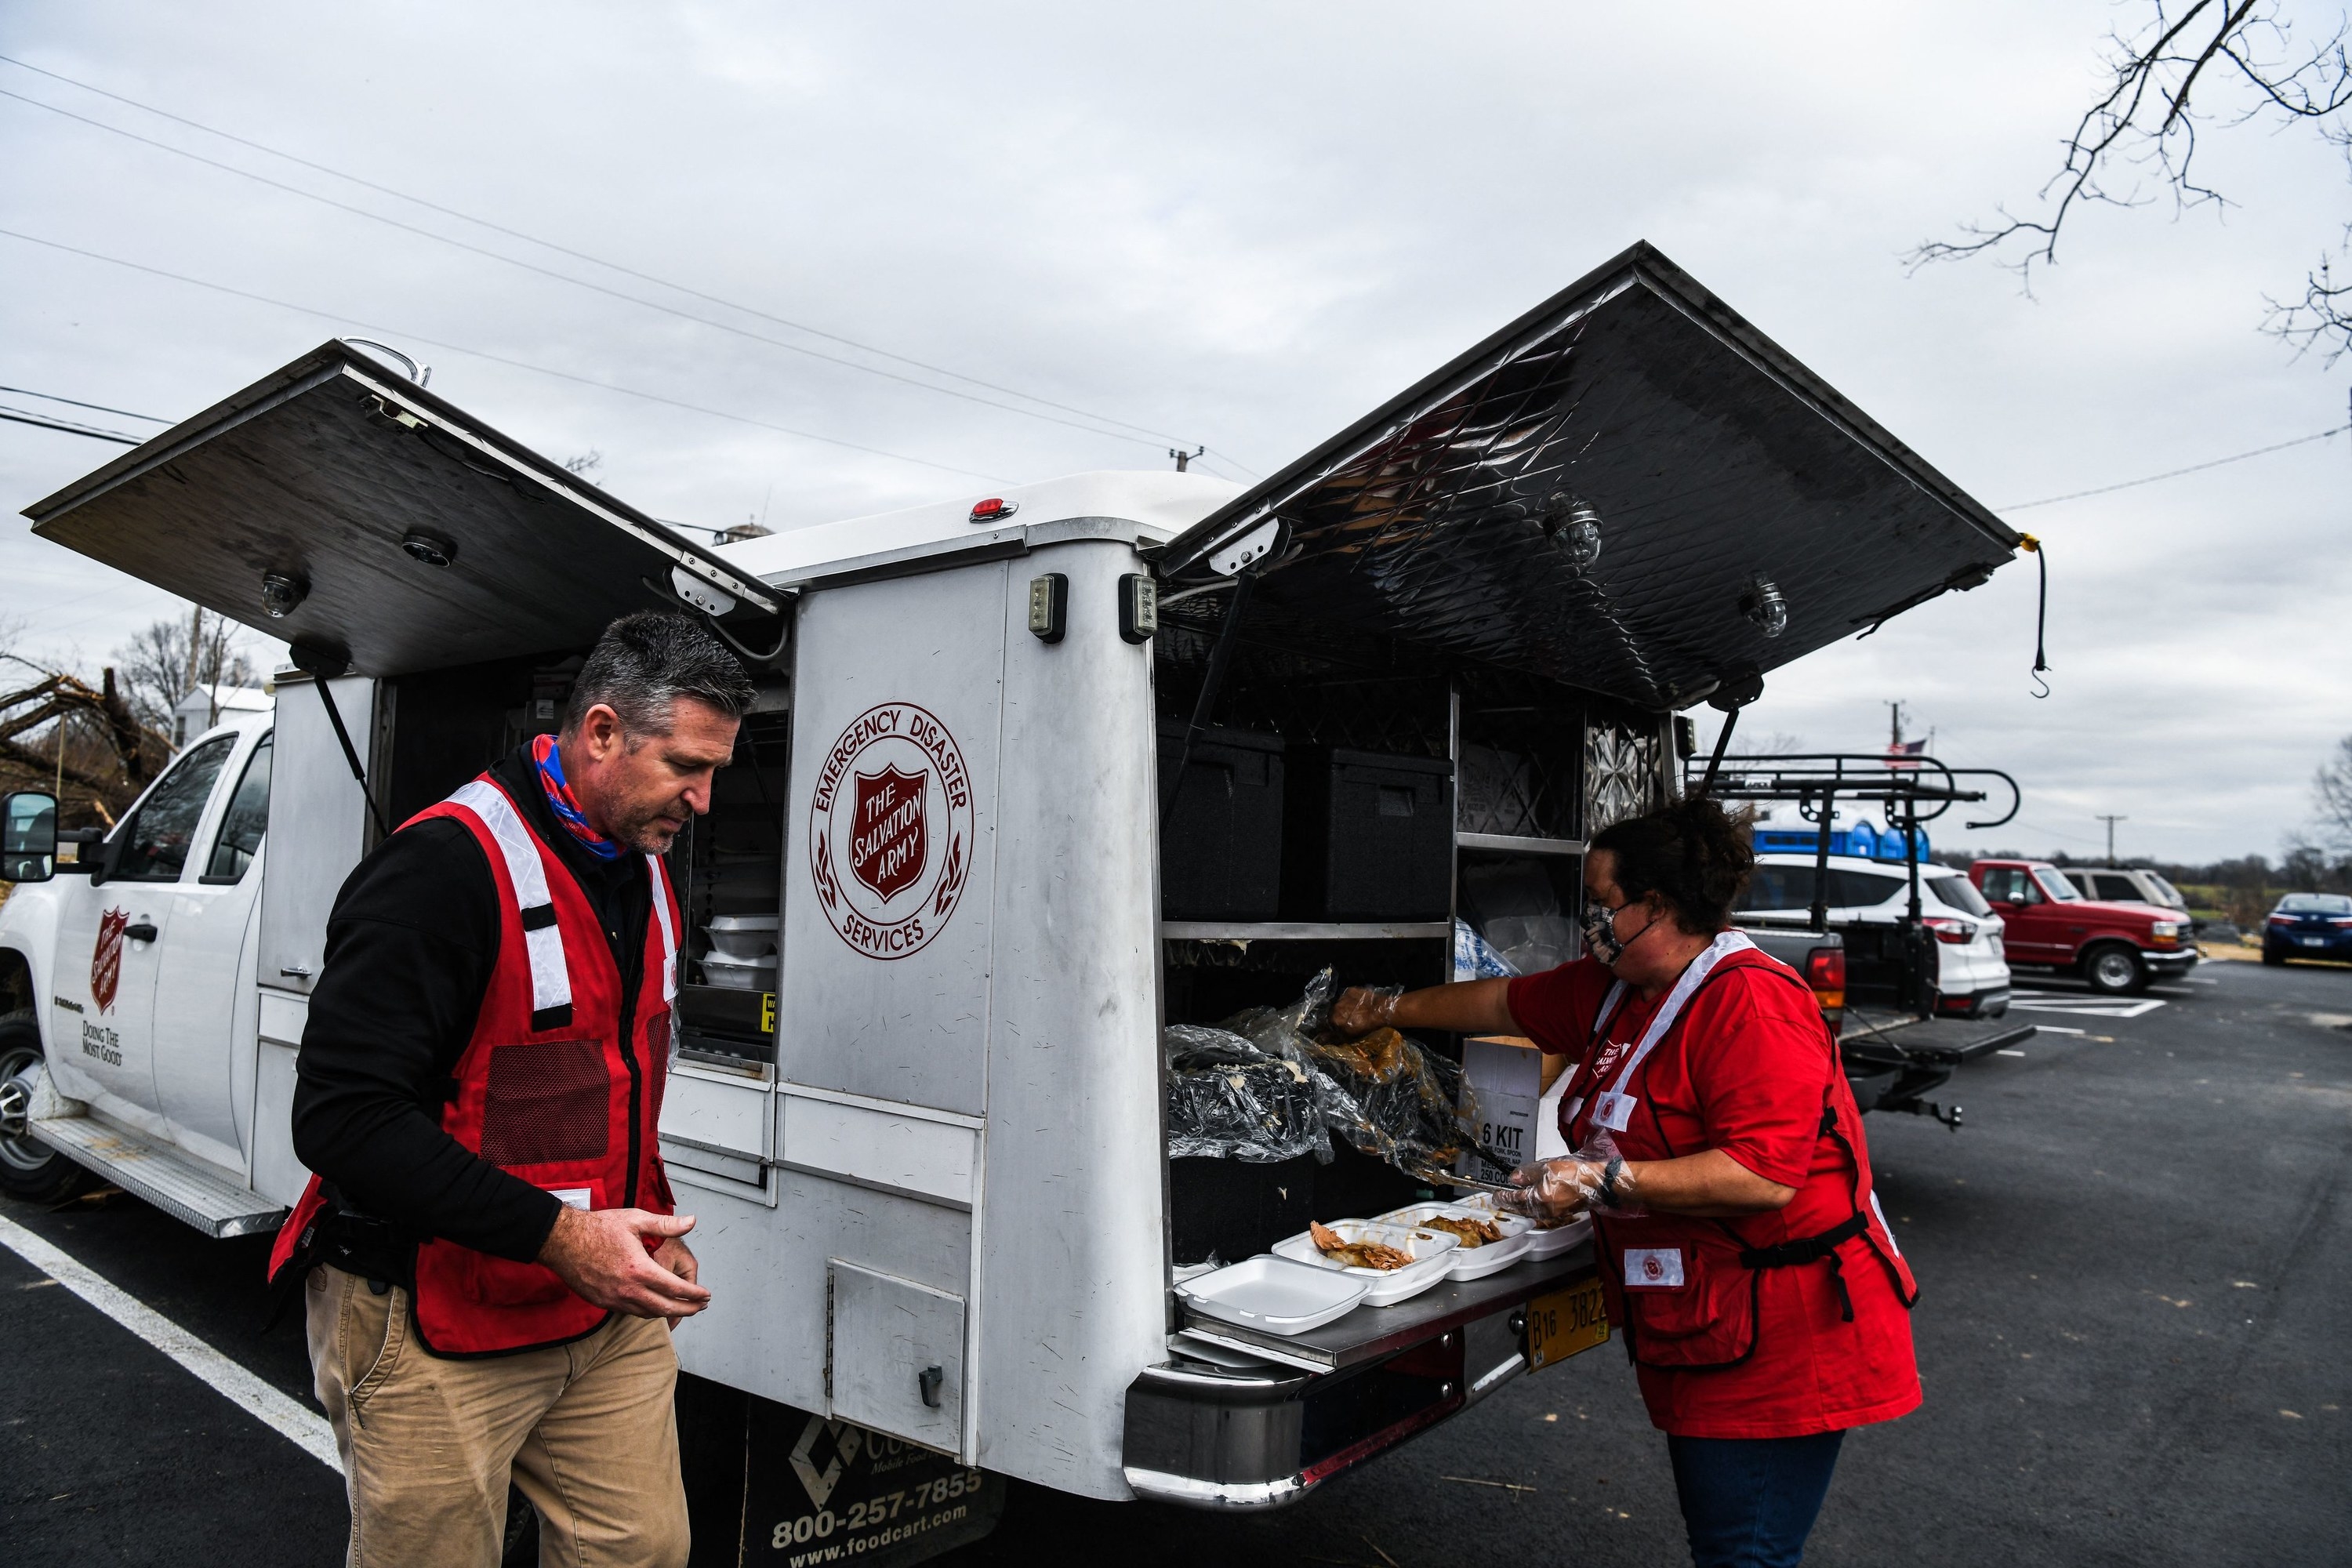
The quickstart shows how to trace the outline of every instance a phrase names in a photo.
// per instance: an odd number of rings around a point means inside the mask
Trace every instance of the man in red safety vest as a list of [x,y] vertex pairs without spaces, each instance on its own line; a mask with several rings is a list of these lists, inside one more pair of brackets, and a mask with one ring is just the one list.
[[540,735],[402,826],[365,857],[337,895],[299,1054],[293,1114],[295,1149],[315,1175],[277,1239],[272,1279],[303,1286],[315,1385],[339,1440],[352,1510],[350,1564],[494,1565],[500,1560],[510,1483],[538,1512],[545,1562],[678,1568],[689,1544],[672,1399],[677,1367],[667,1330],[709,1303],[663,1169],[656,1132],[671,1052],[682,917],[662,857],[692,816],[708,810],[714,771],[728,761],[752,689],[740,665],[709,631],[680,616],[646,612],[613,622],[578,672],[560,735]]

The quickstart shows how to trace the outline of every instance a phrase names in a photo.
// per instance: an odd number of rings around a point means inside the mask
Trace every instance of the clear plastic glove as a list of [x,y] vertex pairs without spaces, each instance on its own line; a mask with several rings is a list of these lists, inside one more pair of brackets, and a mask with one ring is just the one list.
[[1393,1024],[1397,1002],[1404,991],[1401,985],[1349,987],[1330,1007],[1329,1019],[1332,1027],[1350,1038]]
[[1594,1206],[1605,1166],[1572,1157],[1535,1160],[1517,1169],[1510,1177],[1511,1190],[1494,1194],[1496,1207],[1532,1217],[1558,1219]]
[[1635,1166],[1621,1163],[1608,1199],[1602,1196],[1602,1183],[1610,1163],[1620,1155],[1608,1129],[1594,1127],[1583,1146],[1570,1156],[1531,1162],[1512,1173],[1513,1192],[1496,1194],[1496,1205],[1530,1215],[1558,1217],[1581,1210],[1630,1218],[1646,1213],[1638,1197]]

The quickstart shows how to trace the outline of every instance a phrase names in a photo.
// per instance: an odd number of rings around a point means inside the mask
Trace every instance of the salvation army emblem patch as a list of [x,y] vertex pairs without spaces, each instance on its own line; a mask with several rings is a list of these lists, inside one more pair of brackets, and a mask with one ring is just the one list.
[[971,780],[960,748],[943,722],[917,704],[887,702],[856,716],[826,752],[813,795],[808,849],[810,870],[820,909],[839,936],[856,952],[883,961],[903,958],[923,948],[950,919],[970,876],[974,840]]

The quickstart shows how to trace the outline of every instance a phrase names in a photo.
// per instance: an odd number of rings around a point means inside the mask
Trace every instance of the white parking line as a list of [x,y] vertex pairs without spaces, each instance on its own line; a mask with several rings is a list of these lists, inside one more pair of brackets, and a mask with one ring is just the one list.
[[4,1246],[171,1359],[226,1398],[278,1432],[318,1461],[341,1473],[333,1432],[327,1420],[108,1281],[38,1236],[0,1215],[0,1246]]
[[2071,993],[2017,993],[2012,999],[2011,1008],[2079,1016],[2129,1019],[2138,1017],[2168,1005],[2164,999],[2145,997],[2136,1001],[2114,1000]]

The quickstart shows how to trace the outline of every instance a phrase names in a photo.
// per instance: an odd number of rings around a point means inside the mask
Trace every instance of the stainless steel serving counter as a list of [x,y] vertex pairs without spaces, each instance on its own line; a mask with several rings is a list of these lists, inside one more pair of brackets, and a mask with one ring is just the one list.
[[1179,1302],[1181,1334],[1307,1371],[1340,1371],[1392,1355],[1460,1326],[1591,1277],[1596,1272],[1590,1241],[1551,1258],[1520,1263],[1486,1279],[1465,1282],[1445,1282],[1407,1300],[1389,1306],[1361,1306],[1322,1327],[1289,1337],[1236,1325],[1202,1314]]

